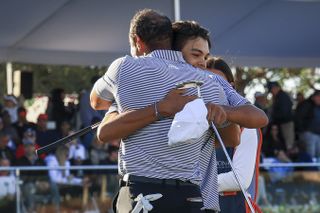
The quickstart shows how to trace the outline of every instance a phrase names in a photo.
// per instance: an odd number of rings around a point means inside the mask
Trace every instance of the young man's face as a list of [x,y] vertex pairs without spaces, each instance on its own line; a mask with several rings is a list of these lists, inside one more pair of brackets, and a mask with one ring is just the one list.
[[198,38],[188,40],[185,44],[181,51],[186,62],[194,66],[199,68],[204,69],[206,68],[206,60],[209,55],[209,47],[208,42],[204,39],[200,37],[196,37]]

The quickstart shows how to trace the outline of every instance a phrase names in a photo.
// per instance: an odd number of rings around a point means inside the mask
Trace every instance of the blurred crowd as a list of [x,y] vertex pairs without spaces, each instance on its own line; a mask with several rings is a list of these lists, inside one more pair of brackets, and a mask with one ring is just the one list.
[[267,89],[271,96],[270,100],[267,99],[267,95],[260,92],[255,92],[255,100],[254,104],[261,109],[265,111],[269,118],[269,125],[263,129],[264,140],[261,154],[263,158],[273,158],[278,162],[315,162],[320,161],[320,90],[316,90],[307,98],[302,92],[296,93],[296,98],[294,99],[286,92],[282,88],[278,82],[268,82]]
[[[79,104],[70,103],[65,105],[65,90],[58,88],[52,90],[48,105],[46,112],[38,115],[36,124],[27,120],[27,109],[19,103],[17,98],[12,95],[5,95],[0,103],[0,167],[21,166],[45,166],[52,168],[59,166],[63,166],[67,168],[74,165],[80,166],[97,165],[116,165],[118,157],[119,140],[112,141],[104,144],[99,142],[96,137],[94,131],[74,140],[67,144],[59,147],[51,152],[42,155],[38,157],[35,154],[35,150],[40,147],[47,145],[57,140],[72,134],[77,130],[76,125],[80,128],[86,127],[99,121],[103,118],[105,112],[93,111],[89,105],[89,91],[83,90],[79,97]],[[100,190],[102,178],[108,178],[107,182],[111,183],[116,181],[111,179],[116,175],[106,177],[106,172],[79,169],[75,170],[65,169],[67,170],[48,169],[50,170],[30,171],[26,171],[22,170],[20,173],[22,198],[26,212],[33,212],[36,208],[36,204],[40,202],[50,202],[55,204],[58,209],[63,194],[74,196],[82,195],[83,187]],[[9,171],[0,171],[0,187],[4,187],[0,190],[0,209],[3,209],[1,205],[1,201],[7,205],[9,209],[14,208],[15,191],[16,177],[14,173]],[[113,185],[117,186],[117,184],[108,184],[107,188],[102,190],[107,194],[112,196],[116,189]]]

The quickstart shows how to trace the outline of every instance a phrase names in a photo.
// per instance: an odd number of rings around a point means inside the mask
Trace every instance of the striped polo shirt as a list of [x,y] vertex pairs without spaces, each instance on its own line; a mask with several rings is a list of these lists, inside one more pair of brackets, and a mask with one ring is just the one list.
[[[169,91],[174,88],[176,84],[184,81],[193,80],[203,81],[205,83],[201,87],[201,93],[205,103],[211,102],[218,104],[223,104],[238,105],[248,101],[236,93],[226,81],[216,75],[210,75],[205,71],[196,68],[186,63],[182,57],[181,52],[166,50],[156,50],[146,56],[134,58],[129,56],[118,59],[111,65],[106,73],[97,85],[95,85],[95,90],[100,97],[107,100],[116,102],[119,113],[124,112],[134,109],[139,109],[150,105],[164,98]],[[201,181],[203,174],[200,170],[200,154],[211,134],[208,129],[200,138],[189,143],[173,147],[169,147],[167,134],[172,122],[172,118],[167,118],[148,125],[126,138],[122,139],[121,146],[119,152],[119,172],[121,175],[128,174],[156,178],[189,180],[195,182]],[[197,95],[196,89],[189,89],[187,95]],[[216,174],[213,174],[214,181],[209,181],[213,185],[217,186]],[[210,149],[207,153],[214,152],[214,149]],[[224,90],[228,96],[227,101]],[[223,89],[220,82],[224,83]],[[217,168],[215,162],[213,167]],[[218,201],[215,199],[216,206]],[[213,161],[215,161],[215,155]]]

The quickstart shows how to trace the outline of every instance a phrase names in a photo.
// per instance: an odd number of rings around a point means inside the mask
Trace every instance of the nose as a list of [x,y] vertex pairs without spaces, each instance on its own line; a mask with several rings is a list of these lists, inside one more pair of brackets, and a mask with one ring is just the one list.
[[206,61],[205,60],[201,60],[198,64],[199,68],[204,69],[206,69]]

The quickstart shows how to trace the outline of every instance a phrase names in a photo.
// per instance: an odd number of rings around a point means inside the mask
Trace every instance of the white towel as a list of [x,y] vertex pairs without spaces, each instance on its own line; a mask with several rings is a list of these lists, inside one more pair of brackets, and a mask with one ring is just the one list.
[[183,143],[193,142],[195,138],[196,139],[202,136],[209,127],[209,125],[206,117],[208,112],[204,102],[202,99],[199,98],[186,104],[182,111],[178,112],[175,116],[170,128],[168,135],[169,140],[168,142],[169,146],[174,146]]

